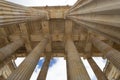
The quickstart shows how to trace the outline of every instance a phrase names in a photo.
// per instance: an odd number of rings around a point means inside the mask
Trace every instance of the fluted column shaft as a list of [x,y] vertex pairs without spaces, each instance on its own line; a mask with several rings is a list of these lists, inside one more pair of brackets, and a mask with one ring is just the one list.
[[84,66],[81,59],[80,58],[75,46],[72,40],[71,39],[67,39],[66,42],[66,47],[65,47],[67,54],[67,62],[68,70],[69,74],[68,72],[69,78],[69,80],[90,80],[90,79]]
[[68,11],[66,15],[66,17],[72,20],[78,24],[81,25],[83,25],[84,28],[90,29],[94,32],[102,35],[106,37],[107,38],[108,38],[117,43],[120,44],[120,35],[119,37],[120,31],[119,27],[120,23],[120,17],[118,12],[120,11],[120,6],[119,8],[120,2],[120,0],[104,0],[104,2],[101,0],[78,0],[77,3],[78,4],[73,5]]
[[107,44],[94,37],[92,37],[92,42],[95,47],[104,54],[109,61],[112,62],[113,65],[120,70],[120,52],[113,48]]
[[21,64],[8,78],[7,80],[29,80],[38,62],[40,57],[40,54],[43,53],[44,50],[47,44],[49,39],[48,40],[48,36],[45,37],[45,38],[41,40],[41,41],[32,51]]
[[21,39],[19,39],[11,43],[0,49],[0,62],[4,60],[5,58],[9,56],[13,53],[18,49],[24,45],[24,41]]
[[45,61],[42,67],[38,77],[37,80],[46,80],[46,78],[49,66],[50,60],[51,59],[50,56],[47,56],[45,59]]
[[23,22],[30,20],[32,20],[43,19],[48,18],[48,12],[43,10],[38,10],[31,8],[30,8],[20,5],[10,2],[4,0],[0,0],[0,10],[1,8],[0,13],[0,26],[7,25],[7,24],[11,24]]
[[99,67],[91,57],[87,59],[90,65],[96,76],[98,80],[108,80],[104,73],[103,73]]

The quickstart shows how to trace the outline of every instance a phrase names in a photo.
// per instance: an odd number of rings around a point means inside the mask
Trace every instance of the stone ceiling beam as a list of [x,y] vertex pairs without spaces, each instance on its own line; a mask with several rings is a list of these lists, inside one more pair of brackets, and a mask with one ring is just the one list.
[[19,24],[21,32],[21,36],[24,40],[25,42],[25,46],[27,50],[27,52],[33,51],[32,50],[32,48],[30,40],[30,36],[27,29],[27,25],[24,23],[20,23],[22,24]]
[[85,49],[84,47],[85,54],[87,58],[91,57],[92,53],[92,48],[91,35],[92,35],[88,30],[87,39],[86,37]]

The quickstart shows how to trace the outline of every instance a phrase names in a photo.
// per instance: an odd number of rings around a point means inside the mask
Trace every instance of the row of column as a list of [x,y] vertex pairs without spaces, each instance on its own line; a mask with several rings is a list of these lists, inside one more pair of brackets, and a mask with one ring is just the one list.
[[[95,32],[93,33],[97,33],[101,35],[102,35],[107,38],[118,44],[120,44],[120,24],[119,20],[120,14],[119,16],[120,9],[119,4],[120,6],[120,0],[103,0],[105,1],[99,0],[78,0],[75,5],[72,6],[66,13],[66,18],[70,19],[81,26],[82,27],[86,28],[86,29]],[[113,48],[104,42],[94,37],[93,36],[91,40],[94,47],[95,47],[112,63],[116,68],[120,70],[120,52],[117,50]],[[94,71],[96,75],[99,80],[106,80],[107,78],[102,75],[104,75],[97,66],[91,57],[90,57],[87,59],[91,66],[94,67],[93,70]]]
[[66,14],[66,17],[81,25],[85,25],[83,27],[93,31],[93,32],[98,33],[106,37],[119,44],[120,44],[120,35],[119,37],[120,31],[120,14],[119,16],[120,9],[119,4],[120,6],[120,0],[103,0],[105,1],[99,0],[78,0],[74,6],[73,5]]
[[[9,76],[7,80],[29,80],[30,76],[31,78],[32,73],[34,70],[36,66],[38,61],[39,61],[40,56],[41,52],[42,54],[49,40],[49,38],[47,35],[33,50],[26,58],[18,68]],[[68,71],[71,72],[67,74],[70,75],[70,79],[73,80],[90,80],[86,70],[80,58],[79,59],[79,55],[75,47],[74,43],[71,40],[69,41],[70,40],[66,41],[66,45],[69,46],[73,46],[71,47],[66,47],[67,52],[68,56],[67,63],[68,61],[68,67],[69,65]],[[49,65],[51,57],[50,56],[46,56],[46,58],[40,73],[37,80],[45,80],[46,78],[47,72]],[[21,44],[15,44],[15,42],[12,43],[12,44],[14,43],[14,46],[17,46]],[[69,49],[70,48],[74,51],[69,51]],[[14,50],[10,48],[13,53],[14,51]],[[10,45],[10,47],[13,47],[13,45]],[[84,76],[84,79],[81,78]],[[74,52],[75,50],[75,54],[74,56]],[[8,47],[7,45],[6,47]],[[3,48],[2,50],[4,50]],[[5,51],[7,51],[6,49]],[[74,67],[76,68],[73,68]]]
[[[41,52],[42,54],[49,40],[48,36],[44,38],[33,50],[26,58],[18,68],[9,76],[7,80],[29,80],[32,74],[32,73],[36,66],[38,61],[39,61],[40,56]],[[67,74],[70,75],[70,80],[90,80],[90,79],[84,66],[75,47],[74,43],[70,40],[68,40],[67,42],[66,40],[66,45],[69,46],[73,46],[71,47],[66,47],[68,58],[67,60],[69,68],[68,67],[68,71],[71,72]],[[37,79],[38,80],[45,80],[46,78],[47,72],[48,70],[51,57],[52,56],[46,56],[45,61],[41,70]],[[69,51],[71,49],[74,51]],[[75,50],[75,54],[74,56],[74,52]],[[83,77],[84,75],[84,79]],[[76,68],[73,68],[74,67]]]
[[31,52],[21,64],[8,78],[7,80],[29,80],[38,62],[41,55],[39,54],[43,53],[46,46],[49,40],[49,36],[45,36],[43,39],[43,40],[40,41],[40,42]]
[[117,50],[113,48],[109,45],[98,39],[94,37],[92,37],[92,42],[95,47],[101,52],[102,52],[105,57],[117,68],[120,70],[120,52]]
[[[12,73],[8,79],[9,80],[25,80],[29,79],[34,69],[37,64],[38,60],[39,62],[40,55],[44,50],[49,40],[49,37],[47,36],[46,35],[43,39],[33,50],[26,58],[20,66]],[[75,46],[73,41],[69,38],[67,39],[66,40],[66,47],[65,47],[67,55],[67,60],[68,72],[68,76],[69,80],[90,80],[90,79],[84,66],[79,56],[79,54]],[[114,66],[120,70],[120,52],[114,49],[105,43],[94,37],[91,38],[93,39],[91,39],[94,46],[105,55],[108,60],[113,63]],[[14,43],[9,44],[6,46],[0,49],[0,57],[1,61],[5,60],[3,59],[9,56],[13,53],[14,53],[16,49],[20,48],[22,45],[23,47],[24,41],[20,39],[13,42]],[[93,60],[92,58],[88,58],[88,61],[92,67],[98,79],[107,80],[103,73],[96,64]],[[38,80],[45,80],[49,64],[51,58],[49,55],[49,57],[47,56],[44,64],[43,65],[42,69],[39,75]]]
[[[9,76],[7,80],[29,80],[29,77],[30,79],[32,73],[34,69],[37,64],[37,62],[38,62],[41,55],[39,54],[43,53],[46,46],[49,40],[49,36],[47,34],[33,50],[26,58],[18,68]],[[24,45],[24,41],[21,39],[19,39],[11,43],[0,49],[0,58],[1,62],[4,61],[5,58],[7,58],[19,48],[23,46]],[[37,80],[45,80],[47,72],[49,65],[49,61],[50,63],[51,56],[46,56],[46,58],[41,71]]]
[[26,7],[24,6],[9,2],[5,0],[0,0],[0,10],[1,8],[0,13],[0,26],[11,24],[19,23],[24,22],[31,20],[44,19],[48,19],[48,12],[43,10],[38,10],[31,8]]

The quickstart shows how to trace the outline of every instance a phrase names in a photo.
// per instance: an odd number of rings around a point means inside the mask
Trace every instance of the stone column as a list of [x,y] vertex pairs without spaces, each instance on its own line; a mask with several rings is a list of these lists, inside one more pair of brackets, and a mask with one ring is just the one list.
[[103,73],[99,67],[91,57],[87,59],[90,65],[96,76],[98,80],[108,80],[104,73]]
[[67,80],[70,80],[69,69],[68,63],[68,59],[66,57],[66,63],[67,75]]
[[43,53],[46,46],[48,42],[49,38],[47,35],[46,37],[41,40],[40,42],[32,51],[21,64],[8,78],[7,80],[29,80],[38,62],[40,57],[40,54]]
[[120,70],[120,52],[117,50],[113,48],[107,44],[94,37],[92,37],[92,42],[95,47],[104,54],[107,59],[117,68]]
[[68,72],[69,80],[90,80],[90,79],[84,66],[81,59],[80,58],[77,50],[72,40],[68,38],[66,41],[66,47],[65,47],[67,55],[67,62],[68,70],[69,74]]
[[25,22],[29,20],[29,21],[31,20],[34,21],[32,20],[44,19],[48,19],[49,17],[48,16],[48,12],[44,10],[38,10],[31,8],[30,8],[20,5],[10,2],[4,0],[0,0],[0,9],[1,7],[0,16],[0,26],[4,27],[3,26],[5,25],[19,23]]
[[50,56],[46,56],[45,61],[42,67],[38,77],[37,80],[46,80],[46,78],[48,70],[51,57]]
[[13,53],[18,49],[24,45],[24,41],[20,39],[17,40],[11,43],[0,49],[0,62],[4,60],[5,58],[9,56]]

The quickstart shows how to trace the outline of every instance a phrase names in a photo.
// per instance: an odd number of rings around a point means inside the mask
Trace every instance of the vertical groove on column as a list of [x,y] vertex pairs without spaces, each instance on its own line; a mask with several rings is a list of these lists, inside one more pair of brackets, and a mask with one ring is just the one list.
[[112,62],[113,65],[120,70],[120,52],[113,48],[107,44],[103,42],[96,38],[92,37],[92,42],[95,47],[100,51],[103,53],[104,53],[104,54],[109,61]]
[[120,9],[119,4],[120,6],[120,0],[104,0],[104,2],[101,0],[78,0],[77,3],[72,6],[66,13],[66,16],[69,20],[70,19],[80,25],[80,26],[83,25],[82,27],[87,28],[85,29],[90,29],[94,32],[104,36],[104,37],[108,38],[113,41],[119,44],[120,44],[120,38],[119,33],[120,35],[120,28],[119,30],[120,24],[120,18],[119,13]]
[[72,40],[66,40],[66,48],[67,56],[67,60],[68,64],[67,62],[68,66],[68,71],[69,69],[68,73],[69,72],[68,74],[70,79],[68,80],[90,80],[90,79],[84,66],[84,64],[83,64],[81,59],[80,58],[78,53]]
[[43,53],[44,49],[47,44],[49,39],[47,38],[49,37],[46,37],[42,40],[41,41],[32,51],[26,58],[18,68],[9,76],[7,80],[29,80],[31,76],[33,71],[34,71],[35,66],[36,67],[38,60],[39,62],[40,54]]
[[45,19],[49,19],[48,14],[48,12],[44,10],[38,10],[31,8],[30,8],[20,5],[10,2],[9,2],[5,0],[0,0],[0,10],[1,8],[0,15],[0,26],[11,24],[20,23],[32,20]]

